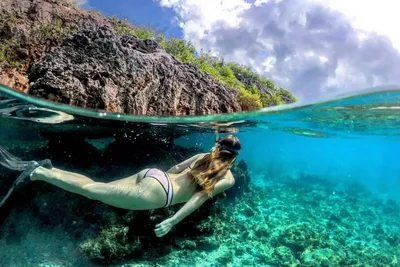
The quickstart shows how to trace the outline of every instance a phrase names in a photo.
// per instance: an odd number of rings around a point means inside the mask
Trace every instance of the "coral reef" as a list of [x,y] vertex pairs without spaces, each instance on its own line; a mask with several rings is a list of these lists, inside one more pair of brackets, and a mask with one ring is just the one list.
[[[384,202],[376,198],[360,185],[350,183],[340,192],[334,192],[335,185],[321,178],[310,176],[296,177],[286,176],[282,177],[264,177],[272,183],[267,187],[255,187],[250,182],[249,191],[243,193],[239,201],[232,202],[227,198],[220,199],[212,205],[213,211],[209,217],[186,222],[188,226],[196,220],[195,226],[189,229],[184,225],[178,226],[175,233],[175,246],[173,250],[141,259],[148,262],[142,266],[151,266],[151,259],[157,258],[161,265],[166,265],[173,263],[183,265],[201,264],[205,266],[226,265],[271,266],[397,266],[400,253],[400,243],[397,237],[400,228],[396,222],[400,219],[400,213],[392,207],[399,207],[391,202]],[[187,234],[179,236],[179,231]],[[111,227],[110,234],[114,231]]]
[[[400,255],[400,243],[392,238],[399,232],[400,227],[394,222],[400,218],[399,210],[389,208],[395,205],[390,202],[383,202],[376,198],[360,185],[349,183],[343,191],[335,192],[335,185],[321,178],[306,175],[299,178],[294,178],[290,176],[272,177],[265,177],[271,184],[267,187],[258,187],[250,186],[251,192],[245,193],[243,198],[234,205],[227,207],[216,220],[220,222],[220,227],[214,233],[212,237],[220,246],[227,246],[228,250],[241,252],[230,263],[237,261],[244,265],[247,260],[242,255],[248,254],[252,256],[253,266],[265,265],[278,266],[395,266]],[[229,237],[225,236],[228,231]],[[388,209],[392,212],[385,212]]]

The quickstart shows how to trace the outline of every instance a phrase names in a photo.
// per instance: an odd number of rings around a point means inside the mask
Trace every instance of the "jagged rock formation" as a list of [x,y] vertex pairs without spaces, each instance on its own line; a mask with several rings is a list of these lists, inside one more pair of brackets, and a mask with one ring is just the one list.
[[29,78],[31,85],[30,94],[55,101],[82,107],[139,115],[199,115],[223,113],[230,113],[241,109],[236,100],[236,92],[215,81],[211,76],[199,72],[196,67],[188,64],[183,64],[167,53],[153,40],[143,40],[129,36],[118,37],[111,28],[104,26],[95,31],[87,30],[80,32],[65,40],[60,47],[33,66]]

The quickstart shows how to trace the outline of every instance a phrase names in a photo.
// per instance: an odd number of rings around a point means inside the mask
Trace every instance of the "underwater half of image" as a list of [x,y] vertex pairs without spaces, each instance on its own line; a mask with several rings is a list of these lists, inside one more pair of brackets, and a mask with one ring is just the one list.
[[[114,208],[103,203],[36,181],[18,189],[0,210],[0,266],[262,266],[399,266],[400,254],[400,134],[400,90],[371,92],[322,102],[263,109],[255,112],[193,117],[136,117],[123,114],[111,114],[59,105],[12,92],[4,87],[0,87],[0,146],[23,161],[50,159],[54,167],[84,175],[104,183],[132,175],[143,169],[156,167],[164,171],[198,153],[209,152],[215,144],[215,139],[231,134],[239,138],[242,148],[232,168],[236,183],[223,194],[209,200],[177,225],[161,239],[154,234],[155,226],[178,211],[182,205],[147,211],[130,211]],[[0,198],[4,198],[20,172],[0,166]]]

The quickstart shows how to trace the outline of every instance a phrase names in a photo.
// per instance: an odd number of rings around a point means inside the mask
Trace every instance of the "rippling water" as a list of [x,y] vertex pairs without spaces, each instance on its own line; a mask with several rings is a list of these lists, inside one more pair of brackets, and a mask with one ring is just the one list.
[[[307,179],[303,177],[317,177],[326,181],[327,187],[310,189],[297,194],[299,199],[319,190],[325,192],[321,201],[344,190],[349,181],[368,191],[369,197],[383,203],[391,202],[400,203],[400,90],[390,89],[374,91],[313,103],[301,103],[269,108],[254,112],[194,117],[157,117],[131,116],[123,114],[113,114],[76,108],[64,105],[55,104],[23,95],[0,85],[0,145],[8,147],[24,147],[26,152],[42,147],[45,140],[62,140],[66,137],[76,137],[93,140],[103,140],[96,145],[105,148],[114,137],[125,138],[135,142],[138,136],[146,134],[147,138],[173,139],[176,144],[188,148],[194,148],[207,151],[213,145],[216,130],[222,135],[226,133],[234,133],[240,138],[243,148],[240,158],[246,161],[251,177],[251,183],[260,188],[269,188],[274,186],[273,180],[285,179],[305,180],[303,183],[315,183],[314,179]],[[222,242],[217,249],[205,252],[210,261],[210,266],[241,265],[250,257],[251,266],[290,266],[289,262],[298,260],[305,266],[319,266],[307,264],[307,251],[294,251],[289,245],[275,246],[270,241],[273,254],[264,253],[265,260],[261,261],[250,252],[224,263],[218,262]],[[398,223],[382,219],[383,231],[388,236],[400,234]],[[13,266],[27,266],[33,260],[9,256],[7,263]],[[388,264],[379,266],[397,266],[398,254],[388,251]],[[282,248],[291,249],[292,256],[286,261],[280,259],[278,253]],[[37,262],[58,262],[56,253],[47,258],[43,255]],[[396,240],[388,245],[399,252],[400,240]],[[188,253],[188,257],[200,265],[199,255]],[[30,248],[23,242],[13,245],[22,250]],[[264,194],[262,197],[269,208],[275,204],[269,203],[270,197]],[[273,199],[284,201],[285,193],[274,195]],[[356,266],[374,265],[372,259]],[[346,191],[347,197],[353,195],[359,197],[358,193]],[[399,210],[394,209],[392,216],[399,216]],[[379,242],[372,238],[364,240],[364,242]],[[337,266],[333,260],[325,266]],[[129,153],[147,153],[144,151],[129,151]],[[267,257],[274,258],[278,262],[274,264]],[[338,223],[338,227],[347,228],[345,224]],[[295,217],[291,222],[299,222]],[[382,216],[386,216],[384,212],[374,222]],[[360,214],[359,220],[365,220]]]

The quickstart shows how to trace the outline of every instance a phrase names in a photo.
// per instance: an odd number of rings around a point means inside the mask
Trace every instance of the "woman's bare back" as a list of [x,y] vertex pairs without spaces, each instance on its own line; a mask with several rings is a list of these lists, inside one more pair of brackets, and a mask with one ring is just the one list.
[[196,183],[188,176],[187,171],[185,171],[179,174],[169,174],[170,178],[171,178],[174,192],[174,196],[171,204],[175,204],[187,202],[197,191],[198,187]]
[[193,179],[189,177],[188,173],[190,169],[194,167],[197,161],[204,157],[207,153],[202,153],[195,156],[197,159],[190,163],[190,165],[179,173],[178,174],[168,173],[172,181],[173,186],[174,190],[174,198],[172,202],[174,204],[182,203],[186,202],[197,192],[199,188],[197,184]]

